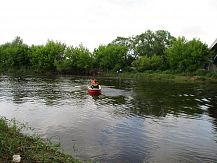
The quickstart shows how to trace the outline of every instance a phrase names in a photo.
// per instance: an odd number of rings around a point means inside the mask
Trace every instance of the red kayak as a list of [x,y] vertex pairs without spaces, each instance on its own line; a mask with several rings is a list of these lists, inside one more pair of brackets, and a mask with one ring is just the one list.
[[88,93],[91,95],[100,95],[101,93],[101,87],[99,84],[98,88],[91,88],[91,86],[88,87]]

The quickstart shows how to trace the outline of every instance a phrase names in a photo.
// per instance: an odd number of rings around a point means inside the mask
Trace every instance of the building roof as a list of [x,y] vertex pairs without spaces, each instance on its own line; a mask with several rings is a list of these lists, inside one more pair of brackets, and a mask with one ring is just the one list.
[[217,38],[211,45],[209,48],[209,49],[213,49],[217,47]]
[[211,45],[209,48],[209,49],[214,51],[214,56],[212,58],[213,63],[216,64],[217,62],[217,38]]

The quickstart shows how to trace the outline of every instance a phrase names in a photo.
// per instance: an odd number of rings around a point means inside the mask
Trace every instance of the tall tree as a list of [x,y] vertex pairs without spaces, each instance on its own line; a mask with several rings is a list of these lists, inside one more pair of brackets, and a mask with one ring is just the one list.
[[73,67],[78,70],[90,70],[93,66],[93,59],[92,55],[88,49],[86,48],[81,44],[80,43],[79,47],[75,47],[73,50]]
[[68,71],[72,69],[73,67],[73,49],[74,51],[73,47],[67,47],[64,52],[62,56],[60,56],[57,60],[57,57],[54,61],[54,64],[58,72],[59,71]]
[[194,39],[190,41],[188,41],[183,37],[179,37],[177,40],[173,41],[172,46],[165,50],[165,52],[168,63],[171,69],[177,70],[180,71],[194,71],[201,67],[208,61],[208,57],[213,54],[209,51],[209,50],[207,45],[201,42],[200,40]]
[[128,48],[125,46],[117,45],[113,45],[111,44],[106,46],[105,45],[101,45],[97,48],[99,49],[95,49],[94,54],[96,60],[97,61],[95,62],[99,64],[99,68],[106,70],[119,70],[119,69],[124,67],[125,62],[126,64],[127,54]]
[[147,30],[146,32],[139,35],[135,36],[134,41],[134,45],[136,53],[138,53],[139,56],[143,56],[145,55],[149,56],[156,55],[164,55],[164,50],[168,47],[169,47],[171,43],[174,38],[168,31],[160,30],[159,30],[155,32],[150,31],[152,30]]
[[11,43],[7,43],[0,46],[0,66],[2,69],[6,69],[21,68],[28,67],[29,65],[29,58],[28,53],[29,55],[29,49],[28,45],[24,44],[22,39],[20,37],[16,37]]
[[137,56],[138,55],[135,50],[134,43],[134,37],[126,37],[128,38],[122,37],[118,37],[109,44],[114,45],[124,46],[128,48],[126,58],[127,58],[126,62],[126,66],[130,66],[131,64]]
[[64,54],[66,46],[66,45],[59,42],[50,41],[50,40],[46,43],[45,47],[44,45],[32,46],[31,49],[31,55],[30,53],[32,67],[36,69],[41,71],[52,70],[56,70],[55,63],[54,65],[55,60],[58,61],[62,60],[65,54]]

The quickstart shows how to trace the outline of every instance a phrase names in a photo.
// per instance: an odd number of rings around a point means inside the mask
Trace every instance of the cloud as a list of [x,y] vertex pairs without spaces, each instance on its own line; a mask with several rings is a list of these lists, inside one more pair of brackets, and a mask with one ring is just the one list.
[[58,40],[71,45],[79,45],[82,41],[84,45],[91,49],[98,47],[99,44],[107,44],[118,36],[126,37],[139,34],[149,29],[154,30],[162,29],[167,30],[176,36],[183,35],[187,35],[189,38],[198,37],[203,41],[209,42],[217,37],[216,31],[217,25],[214,20],[217,16],[217,1],[213,0],[184,0],[180,1],[168,0],[163,1],[159,0],[92,0],[94,1],[82,0],[77,1],[67,0],[57,1],[59,0],[47,1],[42,0],[34,1],[22,0],[18,1],[14,0],[6,0],[8,1],[3,1],[0,7],[0,17],[1,21],[0,34],[1,34],[0,43],[10,41],[17,35],[24,39],[28,44],[38,44],[45,43],[49,39]]

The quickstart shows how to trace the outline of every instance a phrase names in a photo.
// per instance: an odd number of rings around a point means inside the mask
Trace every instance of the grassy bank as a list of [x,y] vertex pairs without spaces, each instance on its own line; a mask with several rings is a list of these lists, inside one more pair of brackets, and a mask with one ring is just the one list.
[[40,137],[36,136],[27,136],[21,133],[21,129],[25,126],[19,125],[17,125],[17,124],[14,120],[10,121],[2,117],[0,117],[0,162],[11,162],[13,155],[17,154],[21,156],[21,162],[66,162],[75,163],[80,162],[73,158],[69,155],[64,154],[61,150],[59,144],[55,144],[49,141],[42,140]]
[[148,71],[140,73],[138,72],[123,72],[118,74],[116,73],[103,73],[103,76],[106,77],[112,77],[116,78],[118,77],[122,79],[145,79],[162,80],[168,80],[178,82],[196,82],[194,81],[201,82],[217,82],[217,73],[213,72],[205,71],[200,71],[188,73],[181,73],[169,71]]
[[93,76],[97,77],[116,78],[118,77],[124,79],[143,79],[164,80],[169,80],[179,82],[196,82],[194,81],[202,82],[206,81],[211,82],[217,82],[217,72],[213,72],[205,70],[200,70],[193,72],[178,72],[167,70],[169,71],[151,71],[153,70],[142,72],[133,71],[129,72],[125,71],[118,73],[110,71],[104,72],[102,71],[99,73],[92,74],[87,72],[77,72],[79,71],[73,72],[66,72],[46,71],[37,71],[29,69],[22,69],[14,70],[16,69],[11,69],[6,72],[0,70],[0,74],[6,74],[19,76],[28,75],[36,75],[34,74],[51,76],[56,75],[67,75],[84,76],[88,76],[92,77]]

